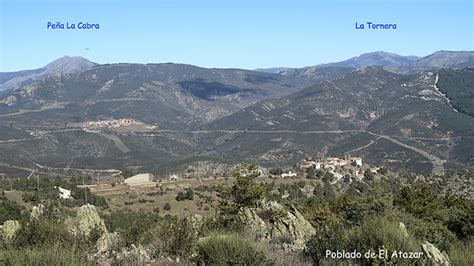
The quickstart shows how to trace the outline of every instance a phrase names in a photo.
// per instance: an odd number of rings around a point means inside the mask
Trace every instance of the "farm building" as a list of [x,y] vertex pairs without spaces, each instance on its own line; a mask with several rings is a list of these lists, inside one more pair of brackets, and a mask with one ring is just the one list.
[[129,178],[125,179],[124,183],[131,186],[151,182],[153,182],[153,174],[147,173],[141,173],[143,174],[138,174]]
[[58,196],[60,197],[58,198],[65,199],[70,199],[72,198],[71,193],[71,191],[63,188],[62,187],[58,187],[59,192]]

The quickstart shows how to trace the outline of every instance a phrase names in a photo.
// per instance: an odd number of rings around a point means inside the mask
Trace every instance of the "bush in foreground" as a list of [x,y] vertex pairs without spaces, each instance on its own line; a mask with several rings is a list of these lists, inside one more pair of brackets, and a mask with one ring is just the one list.
[[60,245],[54,245],[35,249],[18,249],[0,250],[0,264],[3,265],[94,265],[88,261],[85,252],[73,247],[69,247],[65,248]]
[[252,242],[247,239],[241,237],[230,235],[212,235],[199,241],[198,246],[198,255],[197,260],[205,265],[262,265],[267,264],[267,260],[263,252]]
[[197,229],[193,227],[192,223],[186,219],[182,219],[177,221],[169,221],[158,224],[147,233],[144,242],[148,242],[150,251],[151,249],[153,257],[160,257],[161,255],[165,255],[174,257],[189,258],[195,249],[198,235]]
[[453,245],[450,249],[448,253],[451,260],[452,265],[474,265],[474,252],[472,252],[472,251],[474,247],[474,240],[472,239],[465,243],[461,243],[459,242]]
[[[340,225],[335,225],[320,227],[314,236],[307,241],[305,253],[309,257],[316,263],[320,263],[327,260],[326,255],[326,250],[336,251],[341,250],[351,251],[356,250],[360,252],[375,251],[382,249],[386,249],[391,252],[395,251],[412,252],[421,251],[421,247],[414,237],[409,235],[405,235],[395,222],[390,221],[384,218],[377,218],[365,221],[362,225],[349,228],[345,228]],[[387,263],[400,263],[400,261],[388,258]],[[369,263],[374,262],[370,259],[366,260],[363,257],[359,260]]]

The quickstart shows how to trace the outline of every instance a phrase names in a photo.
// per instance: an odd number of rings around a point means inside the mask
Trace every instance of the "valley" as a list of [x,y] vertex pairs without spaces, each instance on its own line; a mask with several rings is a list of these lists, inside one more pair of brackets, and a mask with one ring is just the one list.
[[12,176],[23,176],[22,167],[28,169],[37,164],[66,169],[114,169],[120,171],[127,167],[140,171],[149,171],[159,174],[182,171],[189,163],[203,161],[225,162],[230,165],[247,160],[255,161],[266,167],[290,166],[306,156],[339,156],[349,153],[357,153],[376,165],[386,165],[402,171],[430,174],[440,174],[448,168],[472,165],[474,158],[466,151],[473,148],[474,118],[464,112],[458,112],[451,102],[449,87],[459,77],[465,79],[471,72],[460,72],[456,70],[420,71],[413,74],[400,74],[372,66],[367,62],[380,62],[380,56],[388,56],[405,63],[423,59],[397,57],[390,54],[372,53],[353,60],[367,66],[343,63],[302,69],[282,69],[280,74],[234,69],[208,69],[179,64],[131,64],[91,65],[87,70],[42,78],[0,97],[0,162],[18,167],[2,167],[1,171]]
[[129,265],[198,266],[223,265],[474,265],[474,61],[473,36],[472,23],[472,0],[446,1],[287,1],[85,1],[0,0],[0,265],[124,266]]

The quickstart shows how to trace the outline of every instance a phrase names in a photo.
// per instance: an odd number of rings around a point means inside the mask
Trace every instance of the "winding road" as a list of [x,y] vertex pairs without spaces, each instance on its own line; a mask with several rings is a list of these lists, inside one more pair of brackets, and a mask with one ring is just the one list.
[[445,161],[438,157],[432,154],[413,146],[404,143],[400,141],[389,136],[377,134],[372,132],[367,132],[367,133],[380,138],[383,138],[392,142],[398,145],[416,152],[429,160],[432,165],[432,174],[440,174],[444,172],[444,166]]
[[[442,159],[426,151],[400,141],[399,139],[385,135],[362,130],[349,130],[307,131],[285,130],[206,130],[193,130],[187,131],[165,130],[158,130],[153,133],[141,134],[144,136],[158,136],[160,132],[169,133],[185,133],[198,134],[221,133],[245,133],[268,134],[288,133],[301,134],[335,134],[358,133],[366,133],[376,137],[376,139],[371,141],[367,144],[347,152],[355,152],[369,147],[376,143],[377,139],[383,138],[390,141],[395,144],[399,145],[399,146],[413,151],[428,159],[432,165],[432,174],[440,174],[444,172],[444,166],[445,160]],[[117,148],[124,153],[127,153],[131,151],[120,139],[118,136],[101,133],[97,133],[102,136],[103,136],[112,141],[113,141]],[[24,141],[36,139],[40,139],[42,137],[34,137],[36,138],[24,139],[26,138],[18,139],[13,139],[0,141],[0,144]],[[419,138],[413,137],[415,138],[399,138],[402,139],[414,140]],[[78,130],[82,130],[80,129],[69,129],[65,130],[60,130],[58,131]],[[444,141],[450,139],[443,138]],[[51,133],[56,131],[54,131],[44,133]],[[80,171],[84,169],[76,169]]]

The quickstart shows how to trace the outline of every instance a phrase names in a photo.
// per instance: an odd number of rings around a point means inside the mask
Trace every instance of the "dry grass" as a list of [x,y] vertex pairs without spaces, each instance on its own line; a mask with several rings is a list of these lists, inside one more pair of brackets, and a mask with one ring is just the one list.
[[[231,185],[234,180],[233,177],[226,178],[220,177],[220,178],[192,179],[184,179],[176,181],[163,180],[160,182],[151,182],[143,184],[139,186],[128,186],[124,184],[117,184],[113,187],[110,182],[97,185],[89,186],[91,192],[97,195],[105,197],[109,206],[111,211],[121,210],[124,211],[130,210],[135,211],[139,210],[146,211],[152,211],[158,208],[161,214],[165,214],[176,215],[181,218],[194,214],[198,214],[206,217],[214,214],[213,206],[217,204],[218,199],[215,192],[202,191],[201,189],[205,187],[211,187],[221,185]],[[281,184],[292,184],[304,180],[308,185],[315,180],[301,179],[286,179],[278,178],[274,180],[267,177],[261,177],[257,179],[261,182],[271,183],[275,180],[275,189]],[[188,200],[176,201],[176,197],[178,193],[191,187],[195,192],[193,201]],[[165,203],[171,204],[171,210],[167,211],[163,210]],[[162,195],[157,194],[161,191],[167,192]]]
[[[219,179],[207,179],[202,181],[195,179],[172,181],[153,182],[137,186],[128,186],[124,184],[117,184],[113,187],[110,183],[91,186],[89,186],[91,192],[97,195],[105,197],[109,205],[111,211],[120,210],[135,210],[152,211],[158,208],[161,214],[177,215],[179,217],[185,217],[191,214],[198,214],[204,216],[215,214],[211,207],[212,202],[206,202],[207,198],[202,198],[198,195],[203,193],[206,197],[210,197],[213,202],[217,201],[216,193],[204,192],[198,192],[200,186],[211,186],[228,183],[223,177]],[[178,193],[192,187],[196,192],[194,196],[194,200],[188,200],[176,201],[176,197]],[[165,203],[171,204],[171,210],[167,211],[163,210]],[[164,195],[159,193],[164,191]],[[209,207],[206,211],[205,206]]]

